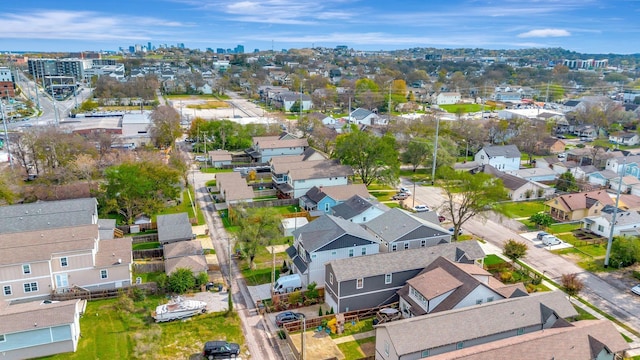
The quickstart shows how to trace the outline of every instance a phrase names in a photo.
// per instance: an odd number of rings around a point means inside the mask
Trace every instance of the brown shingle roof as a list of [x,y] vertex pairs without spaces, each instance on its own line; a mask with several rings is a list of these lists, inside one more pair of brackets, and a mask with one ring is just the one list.
[[320,190],[325,194],[333,199],[337,201],[343,201],[349,198],[354,195],[359,195],[365,198],[371,197],[365,184],[350,184],[348,185],[342,185],[326,187],[321,187]]
[[306,138],[300,139],[283,139],[281,140],[277,138],[273,140],[270,136],[269,138],[258,138],[254,139],[254,143],[258,146],[260,150],[271,149],[287,148],[308,146],[308,142]]
[[201,242],[198,240],[191,240],[189,241],[185,241],[167,244],[163,246],[165,260],[171,258],[192,255],[203,255],[203,250]]
[[47,261],[51,258],[51,253],[62,253],[72,251],[90,251],[94,249],[99,232],[97,224],[26,232],[10,234],[0,234],[0,265],[14,264],[26,262]]
[[237,172],[230,172],[226,173],[216,173],[216,180],[225,200],[225,201],[246,200],[252,199],[254,196],[253,188],[247,185],[246,180]]
[[165,273],[168,275],[172,274],[175,271],[180,268],[184,268],[189,269],[195,274],[202,272],[206,272],[208,268],[205,256],[203,255],[193,255],[191,256],[186,256],[173,258],[165,260]]
[[551,201],[557,200],[561,204],[563,205],[565,209],[569,211],[573,211],[581,209],[586,209],[593,205],[594,201],[598,201],[604,205],[613,205],[614,203],[611,197],[606,191],[602,190],[595,191],[563,195],[559,196],[554,199],[550,200]]
[[71,300],[48,304],[43,304],[39,301],[35,301],[11,305],[7,302],[0,302],[0,334],[9,334],[23,331],[62,325],[73,323],[76,312],[77,303],[82,300]]
[[105,267],[119,264],[118,261],[121,260],[121,264],[125,266],[132,263],[132,242],[130,237],[123,238],[116,238],[108,240],[102,240],[99,244],[99,250],[96,254],[95,263],[95,267]]
[[454,290],[464,284],[440,267],[427,271],[407,281],[407,284],[414,288],[428,300],[430,300],[447,292]]

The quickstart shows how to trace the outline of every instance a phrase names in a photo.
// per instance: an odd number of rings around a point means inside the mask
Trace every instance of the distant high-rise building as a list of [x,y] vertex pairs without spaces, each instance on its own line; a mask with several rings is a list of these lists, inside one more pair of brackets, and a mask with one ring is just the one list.
[[184,43],[178,43],[177,46],[178,48],[182,49],[186,48],[185,47]]
[[29,72],[34,78],[43,78],[46,76],[64,76],[73,77],[78,81],[84,80],[84,70],[91,67],[93,64],[93,60],[89,59],[79,59],[29,59],[27,64]]
[[254,51],[254,53],[258,53],[260,50],[257,48],[255,48]]
[[131,53],[135,53],[135,46],[129,46],[129,52]]
[[237,45],[235,49],[234,48],[234,53],[239,54],[243,54],[245,52],[244,47],[243,45]]
[[214,50],[212,48],[208,47],[206,49],[207,52],[214,52]]
[[224,54],[225,52],[226,51],[222,48],[217,48],[216,51],[217,54]]
[[152,51],[152,44],[153,43],[149,42],[147,44],[147,49],[148,51]]

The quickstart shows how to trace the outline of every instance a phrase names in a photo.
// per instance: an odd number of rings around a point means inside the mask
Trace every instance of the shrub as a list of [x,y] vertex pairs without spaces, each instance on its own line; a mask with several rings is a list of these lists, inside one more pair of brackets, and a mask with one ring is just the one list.
[[536,292],[536,286],[531,283],[527,284],[526,287],[527,293],[531,293]]
[[320,318],[323,314],[322,307],[320,306],[318,310],[318,315]]
[[516,241],[517,240],[510,239],[505,244],[503,250],[503,254],[509,258],[514,261],[520,258],[525,256],[528,248],[525,243]]
[[513,277],[513,276],[512,272],[508,271],[504,271],[500,273],[500,278],[502,282],[510,282]]
[[294,305],[300,302],[302,297],[300,292],[299,291],[295,291],[295,292],[290,293],[288,297],[288,300],[290,304]]
[[281,268],[281,273],[286,273],[290,270],[289,269],[287,265],[286,260],[283,260],[283,264]]
[[195,286],[199,288],[200,287],[203,285],[205,285],[209,282],[209,278],[206,272],[200,272],[196,278],[196,284]]
[[142,301],[146,298],[146,294],[145,291],[137,287],[132,287],[129,294],[131,297],[135,302]]
[[125,294],[121,294],[121,295],[115,305],[116,309],[120,312],[125,313],[130,313],[134,311],[135,309],[134,303],[132,299],[128,296]]
[[193,274],[192,270],[184,268],[179,268],[168,277],[167,286],[168,290],[175,293],[179,294],[183,294],[188,290],[194,288],[196,284],[196,280]]
[[561,278],[561,282],[565,292],[571,297],[573,296],[575,297],[582,290],[584,286],[584,282],[578,278],[578,273],[572,273],[570,274],[562,274]]

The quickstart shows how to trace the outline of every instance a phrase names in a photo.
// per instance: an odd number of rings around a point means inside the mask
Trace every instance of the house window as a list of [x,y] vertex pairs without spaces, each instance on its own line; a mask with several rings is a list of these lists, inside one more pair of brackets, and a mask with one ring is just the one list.
[[422,239],[421,242],[421,247],[426,247],[426,239]]
[[63,267],[67,267],[68,265],[68,259],[67,257],[64,257],[60,258],[60,266]]
[[29,283],[25,283],[23,284],[23,288],[25,293],[33,292],[37,292],[38,290],[38,286],[37,282],[33,282]]
[[61,288],[67,287],[69,286],[68,282],[68,278],[67,274],[56,274],[55,277],[56,287]]
[[106,269],[100,271],[100,278],[103,279],[107,279],[108,277],[108,273]]
[[424,357],[422,358],[430,356],[429,350],[423,350],[421,353],[421,357]]
[[384,345],[384,351],[387,356],[389,355],[390,351],[390,346],[389,342],[385,340]]
[[356,280],[356,288],[358,289],[362,289],[363,287],[363,278],[360,278]]
[[361,255],[364,255],[362,256],[366,255],[366,247],[362,247],[361,250]]
[[329,203],[325,203],[325,210],[323,211],[328,212],[329,210]]
[[476,302],[476,304],[482,304],[483,303],[482,299],[477,299]]
[[366,222],[367,221],[366,217],[363,217],[363,222]]
[[354,249],[349,249],[348,255],[349,257],[353,257],[354,255]]
[[24,274],[31,274],[31,269],[30,264],[24,264],[22,265],[23,273]]
[[457,349],[460,350],[458,349],[463,349],[464,347],[464,342],[458,342],[456,346]]
[[523,335],[524,333],[524,328],[519,328],[517,331],[517,335]]
[[409,248],[409,242],[405,242],[404,245],[404,250],[408,250]]
[[333,284],[333,279],[334,281],[333,277],[333,273],[330,273],[329,276],[329,282],[332,286]]
[[390,272],[389,274],[385,274],[385,284],[390,284],[392,281],[392,275]]
[[392,244],[392,250],[391,248],[392,252],[398,251],[397,250],[397,244]]
[[12,290],[11,285],[7,285],[3,286],[3,292],[4,296],[8,296],[12,295]]
[[491,302],[494,301],[494,297],[492,296],[487,298],[487,302]]
[[6,340],[5,336],[4,334],[0,334],[0,342],[5,342]]
[[332,251],[332,255],[336,255],[337,253],[337,251]]
[[598,230],[599,232],[603,232],[604,230],[604,226],[602,225],[598,225]]

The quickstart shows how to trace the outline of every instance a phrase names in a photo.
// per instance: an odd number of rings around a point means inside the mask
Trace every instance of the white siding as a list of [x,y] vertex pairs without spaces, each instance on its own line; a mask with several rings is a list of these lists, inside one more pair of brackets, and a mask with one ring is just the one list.
[[484,286],[480,285],[471,292],[461,301],[453,309],[457,309],[474,305],[476,305],[478,300],[482,300],[483,303],[488,302],[489,298],[493,298],[493,301],[498,300],[503,298],[501,295],[488,288]]
[[341,185],[348,185],[348,179],[345,175],[344,177],[337,177],[317,179],[295,180],[297,181],[288,180],[289,184],[294,188],[293,197],[298,198],[306,194],[311,188],[315,186],[320,187],[327,187]]
[[[366,255],[369,255],[378,253],[378,245],[374,243],[369,245],[352,247],[345,248],[311,253],[311,263],[309,264],[308,275],[308,281],[305,285],[315,281],[320,286],[324,286],[325,276],[325,264],[332,260],[347,258],[349,257],[349,249],[353,249],[353,257],[362,256],[362,248],[366,248]],[[303,276],[303,282],[306,277]]]

